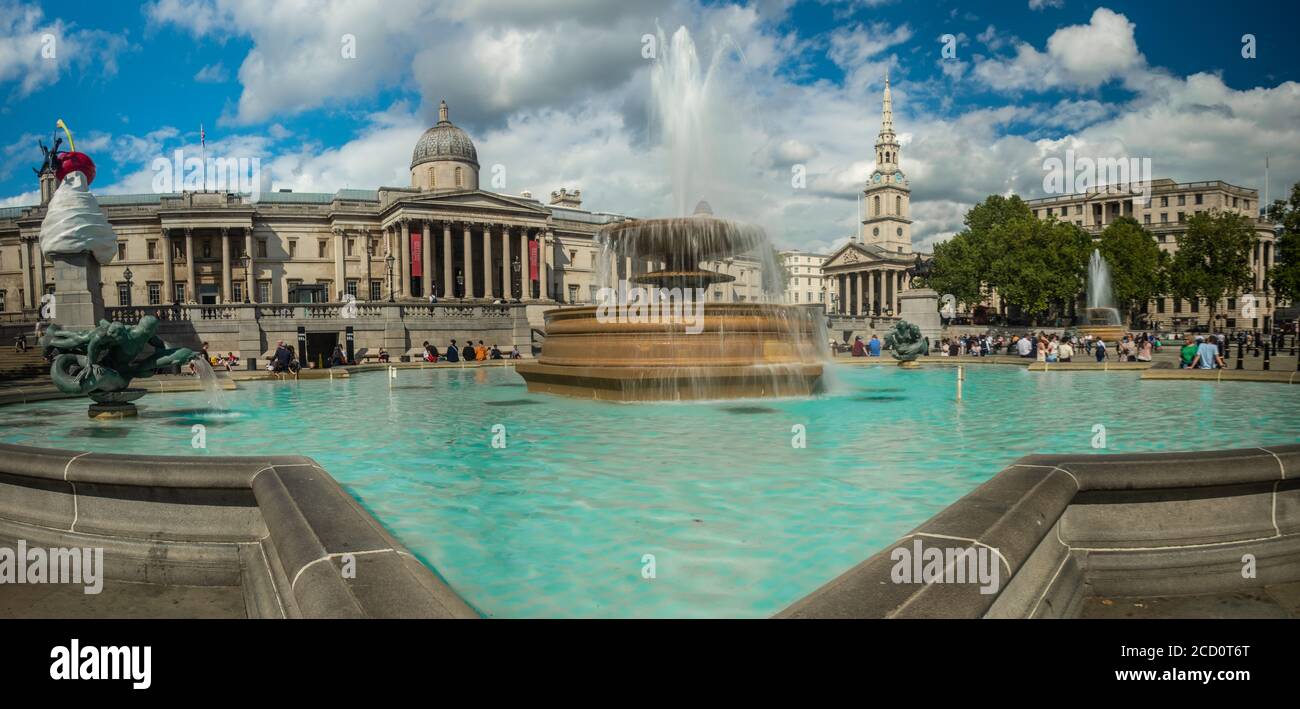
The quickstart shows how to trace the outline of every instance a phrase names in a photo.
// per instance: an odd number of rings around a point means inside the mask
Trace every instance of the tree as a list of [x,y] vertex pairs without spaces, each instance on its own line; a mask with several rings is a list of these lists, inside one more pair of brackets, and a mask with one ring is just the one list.
[[1109,267],[1114,298],[1121,311],[1132,313],[1150,300],[1167,292],[1167,271],[1170,259],[1169,254],[1158,247],[1154,236],[1132,217],[1120,217],[1107,226],[1102,232],[1097,247]]
[[1082,229],[1072,224],[1054,219],[1040,220],[1030,214],[1028,219],[1016,219],[997,230],[999,252],[992,264],[991,280],[1004,300],[1037,318],[1054,312],[1062,316],[1068,304],[1076,301],[1084,285],[1087,260],[1091,250],[1091,239]]
[[1189,218],[1187,232],[1180,238],[1178,251],[1172,260],[1169,278],[1172,293],[1178,297],[1189,299],[1204,298],[1208,303],[1211,323],[1215,319],[1218,303],[1221,299],[1248,289],[1254,281],[1249,259],[1257,239],[1247,218],[1233,213],[1215,211],[1195,213]]
[[996,290],[1004,302],[1036,317],[1055,309],[1059,314],[1076,299],[1082,288],[1090,246],[1089,236],[1079,227],[1050,218],[1045,221],[1036,218],[1028,206],[1017,196],[1006,197],[994,195],[972,208],[965,217],[966,228],[947,242],[936,246],[931,286],[943,293],[952,293],[962,304],[973,305],[981,302]]
[[1268,274],[1270,285],[1280,299],[1288,300],[1293,303],[1300,301],[1300,182],[1292,186],[1291,195],[1287,201],[1278,200],[1268,207],[1268,215],[1275,224],[1281,224],[1283,229],[1275,244],[1274,266],[1270,270]]

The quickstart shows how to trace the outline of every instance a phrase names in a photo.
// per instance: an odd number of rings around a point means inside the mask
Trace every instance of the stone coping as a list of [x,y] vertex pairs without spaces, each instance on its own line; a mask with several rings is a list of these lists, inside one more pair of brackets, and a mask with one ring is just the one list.
[[299,456],[199,457],[128,455],[69,451],[0,444],[0,544],[11,546],[24,539],[29,545],[105,548],[105,574],[109,579],[175,586],[240,586],[250,617],[372,617],[471,618],[480,616],[376,521],[312,459]]
[[1231,364],[1227,368],[1211,370],[1194,370],[1171,368],[1154,368],[1142,373],[1141,378],[1149,380],[1187,380],[1253,382],[1292,384],[1300,384],[1300,371],[1274,370],[1235,370]]
[[[895,542],[778,613],[779,618],[1068,617],[1076,615],[1085,595],[1182,595],[1240,589],[1242,552],[1260,555],[1260,584],[1300,581],[1300,444],[1220,451],[1102,455],[1032,455],[1020,459]],[[916,545],[992,553],[1003,577],[996,593],[982,593],[976,583],[893,582],[897,554]]]

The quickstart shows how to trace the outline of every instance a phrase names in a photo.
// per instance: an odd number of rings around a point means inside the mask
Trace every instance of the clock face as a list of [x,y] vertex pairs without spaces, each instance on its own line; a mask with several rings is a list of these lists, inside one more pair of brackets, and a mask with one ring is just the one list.
[[876,173],[873,177],[873,181],[879,184],[882,180],[882,176],[880,173]]
[[905,174],[898,170],[895,174],[896,180],[900,182],[905,180]]

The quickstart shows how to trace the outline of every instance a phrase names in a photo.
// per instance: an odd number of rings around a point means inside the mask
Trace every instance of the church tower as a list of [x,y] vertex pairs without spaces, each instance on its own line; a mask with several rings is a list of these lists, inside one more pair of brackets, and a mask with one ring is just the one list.
[[876,166],[863,191],[864,202],[861,241],[866,244],[875,245],[891,253],[911,254],[910,184],[899,167],[901,160],[901,148],[894,131],[892,111],[892,99],[888,74],[886,70],[880,131],[875,144]]

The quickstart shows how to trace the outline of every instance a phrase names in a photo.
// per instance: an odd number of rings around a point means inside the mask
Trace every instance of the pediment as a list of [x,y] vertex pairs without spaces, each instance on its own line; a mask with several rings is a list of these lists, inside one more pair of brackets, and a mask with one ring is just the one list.
[[823,269],[844,266],[854,266],[870,261],[879,260],[871,254],[860,244],[856,242],[849,242],[843,246],[829,257],[823,266]]

